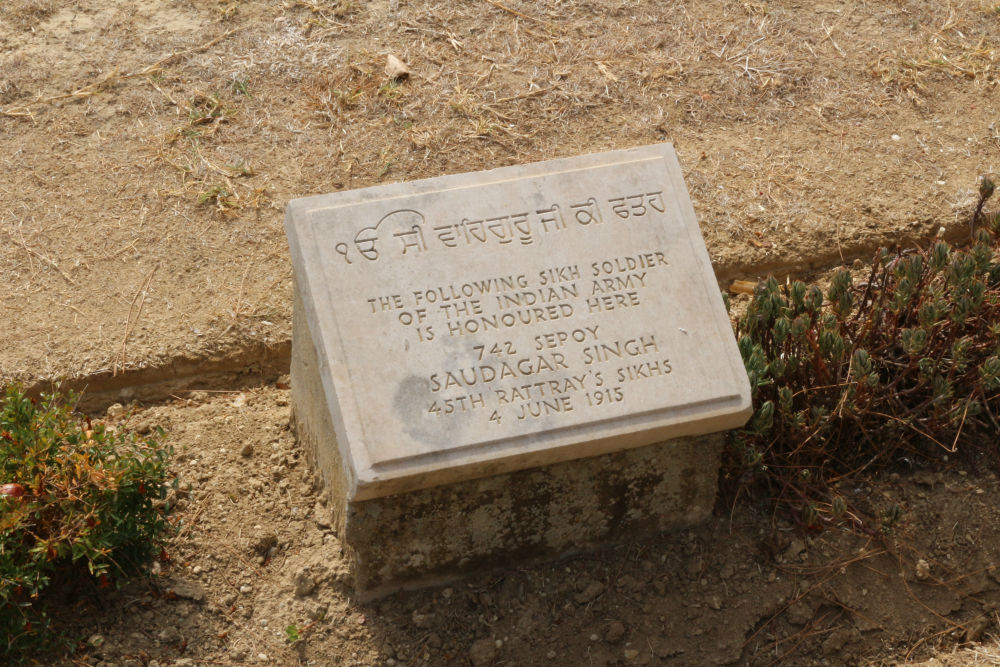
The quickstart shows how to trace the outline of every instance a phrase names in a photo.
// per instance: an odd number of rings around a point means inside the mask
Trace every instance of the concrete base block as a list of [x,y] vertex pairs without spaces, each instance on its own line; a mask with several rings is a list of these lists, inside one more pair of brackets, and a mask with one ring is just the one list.
[[350,546],[356,588],[360,597],[371,598],[400,589],[436,584],[474,572],[519,566],[526,561],[577,553],[699,523],[708,517],[714,505],[722,435],[678,439],[636,449],[392,496],[345,504],[342,538]]

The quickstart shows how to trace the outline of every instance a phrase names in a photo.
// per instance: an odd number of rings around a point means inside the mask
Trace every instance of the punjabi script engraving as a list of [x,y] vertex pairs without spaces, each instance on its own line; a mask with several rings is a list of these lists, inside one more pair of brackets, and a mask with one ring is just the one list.
[[[653,210],[658,214],[666,213],[666,205],[661,190],[607,199],[603,205],[595,196],[566,205],[555,202],[545,208],[500,214],[492,214],[475,218],[463,217],[456,221],[434,221],[430,224],[422,213],[413,209],[399,209],[387,213],[376,224],[361,228],[353,238],[354,249],[361,258],[373,262],[388,254],[395,257],[413,256],[433,248],[454,249],[468,246],[496,244],[500,246],[532,246],[540,236],[567,232],[570,226],[567,220],[577,223],[572,228],[584,229],[601,225],[608,219],[618,218],[622,221],[635,221],[646,218]],[[346,263],[351,264],[353,254],[347,241],[336,241],[335,252],[343,257]],[[384,250],[381,240],[390,235],[399,241],[393,250]],[[602,210],[602,206],[607,206],[607,214]]]

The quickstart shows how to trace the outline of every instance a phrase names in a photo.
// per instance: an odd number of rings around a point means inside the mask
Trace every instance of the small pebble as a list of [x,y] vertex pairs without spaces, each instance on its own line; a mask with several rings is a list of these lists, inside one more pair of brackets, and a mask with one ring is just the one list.
[[175,627],[166,627],[157,632],[157,637],[161,642],[170,643],[180,641],[182,638],[179,630]]
[[246,594],[251,592],[253,588],[249,585],[243,584],[240,588],[240,593]]
[[304,597],[310,595],[315,589],[317,584],[311,575],[308,569],[304,568],[295,574],[293,579],[294,589],[294,595],[297,597]]
[[575,596],[576,602],[581,605],[589,603],[599,596],[604,590],[604,586],[602,583],[595,581],[591,581],[583,590]]
[[496,659],[496,646],[494,642],[489,639],[485,638],[473,642],[469,650],[469,656],[474,667],[485,667],[494,663]]

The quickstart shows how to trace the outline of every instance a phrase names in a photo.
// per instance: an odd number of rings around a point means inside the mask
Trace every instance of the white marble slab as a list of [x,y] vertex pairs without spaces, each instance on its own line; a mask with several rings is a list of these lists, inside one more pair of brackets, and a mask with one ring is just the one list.
[[749,385],[673,148],[658,145],[293,200],[287,207],[286,224],[297,288],[317,357],[325,396],[315,396],[330,412],[352,499],[363,499],[644,445],[674,437],[719,431],[741,426],[751,413]]

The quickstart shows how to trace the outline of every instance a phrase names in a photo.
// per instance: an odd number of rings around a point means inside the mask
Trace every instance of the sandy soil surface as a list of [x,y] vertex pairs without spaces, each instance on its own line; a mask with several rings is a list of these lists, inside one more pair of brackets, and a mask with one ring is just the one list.
[[[3,0],[0,6],[0,378],[44,387],[59,377],[87,390],[91,409],[141,401],[108,417],[141,428],[162,424],[179,453],[173,468],[193,489],[179,504],[180,531],[152,584],[137,584],[112,601],[81,591],[65,604],[80,633],[93,639],[74,658],[82,663],[187,664],[369,663],[488,664],[892,663],[929,659],[996,664],[999,590],[991,567],[998,546],[995,464],[961,467],[951,460],[852,488],[861,503],[901,505],[905,518],[885,536],[836,532],[804,537],[761,508],[719,506],[716,519],[700,529],[557,564],[523,565],[478,581],[359,605],[349,598],[336,536],[314,520],[319,490],[287,430],[288,392],[271,381],[288,365],[292,274],[281,223],[285,201],[293,197],[665,141],[675,144],[720,282],[767,273],[806,275],[869,255],[877,245],[919,243],[944,226],[950,239],[965,234],[978,176],[1000,164],[1000,15],[994,2],[902,0],[868,2],[557,0],[114,1]],[[383,70],[390,53],[410,66],[409,79],[392,81]]]
[[[995,168],[1000,148],[997,101],[999,15],[991,3],[886,0],[882,2],[638,2],[634,0],[446,3],[392,0],[189,1],[167,2],[7,0],[0,6],[0,269],[6,288],[0,295],[6,334],[0,340],[0,377],[36,382],[53,378],[86,378],[93,389],[117,384],[102,377],[133,373],[121,386],[199,372],[214,360],[240,357],[247,363],[288,355],[291,273],[281,222],[284,203],[292,197],[664,141],[674,142],[720,279],[771,270],[798,273],[869,255],[876,243],[903,243],[930,236],[942,225],[959,235],[980,173]],[[400,57],[412,70],[407,81],[391,82],[383,71],[388,53]]]

